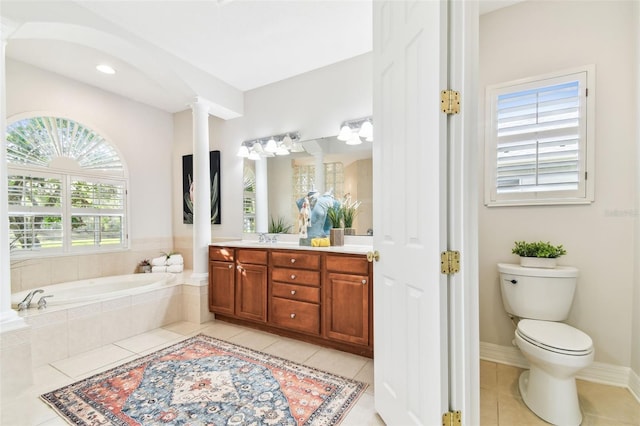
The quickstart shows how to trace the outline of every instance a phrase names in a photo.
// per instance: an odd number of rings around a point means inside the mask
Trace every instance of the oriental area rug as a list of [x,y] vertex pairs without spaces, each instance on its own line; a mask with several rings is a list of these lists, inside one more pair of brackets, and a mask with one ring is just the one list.
[[107,371],[45,394],[40,397],[69,422],[78,425],[327,425],[338,424],[364,391],[366,384],[203,335],[198,335],[184,341]]

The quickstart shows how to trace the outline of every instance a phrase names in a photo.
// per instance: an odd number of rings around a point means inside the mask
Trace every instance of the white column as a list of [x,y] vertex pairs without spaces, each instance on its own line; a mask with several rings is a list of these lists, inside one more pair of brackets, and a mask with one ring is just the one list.
[[199,279],[205,279],[208,275],[208,247],[211,242],[211,189],[209,155],[209,138],[208,115],[209,105],[198,98],[191,106],[193,117],[193,181],[194,185],[193,216],[193,269],[192,278]]
[[255,173],[256,179],[255,183],[256,187],[256,232],[261,233],[268,233],[268,160],[264,158],[255,161]]
[[8,205],[7,180],[6,131],[6,82],[5,53],[6,42],[3,37],[0,41],[0,129],[2,133],[0,152],[0,198],[0,324],[3,329],[10,323],[18,322],[23,323],[22,319],[18,317],[17,312],[11,309],[11,281],[10,260]]
[[314,153],[315,167],[315,188],[320,194],[324,194],[323,193],[332,188],[325,188],[325,176],[324,157],[323,152]]

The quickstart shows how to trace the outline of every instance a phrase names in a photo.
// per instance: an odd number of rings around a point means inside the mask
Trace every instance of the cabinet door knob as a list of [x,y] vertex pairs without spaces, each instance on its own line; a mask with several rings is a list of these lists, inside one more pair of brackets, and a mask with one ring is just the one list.
[[291,258],[290,261],[292,264],[296,262],[296,259],[295,258]]
[[291,295],[295,295],[296,293],[296,291],[295,290],[291,290]]
[[231,265],[230,263],[228,266],[229,269],[232,269],[233,267],[232,263]]
[[364,286],[367,282],[367,281],[368,280],[364,279],[361,281]]
[[297,277],[295,276],[297,275],[293,274],[289,277],[293,280]]
[[296,314],[295,313],[291,313],[290,316],[290,318],[294,319],[296,316]]
[[239,271],[243,270],[242,269],[242,268],[239,264],[237,267],[238,272]]

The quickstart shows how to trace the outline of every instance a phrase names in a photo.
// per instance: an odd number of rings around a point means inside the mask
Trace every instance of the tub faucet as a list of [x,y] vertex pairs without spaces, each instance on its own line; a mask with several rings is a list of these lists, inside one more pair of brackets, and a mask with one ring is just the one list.
[[47,306],[47,302],[46,298],[49,298],[54,296],[52,295],[47,295],[45,296],[41,296],[37,303],[38,309],[38,310],[42,310],[46,308]]
[[44,290],[40,289],[30,291],[27,295],[18,305],[18,311],[20,311],[28,309],[34,296],[39,293],[44,293]]

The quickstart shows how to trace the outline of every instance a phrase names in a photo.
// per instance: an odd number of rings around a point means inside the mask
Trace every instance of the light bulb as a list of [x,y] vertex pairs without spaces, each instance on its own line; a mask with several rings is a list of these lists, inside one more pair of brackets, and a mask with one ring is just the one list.
[[270,138],[266,145],[264,149],[266,152],[275,153],[278,149],[278,147],[276,141],[272,138]]
[[275,154],[278,156],[284,156],[289,155],[289,152],[287,148],[282,144],[281,144]]
[[241,145],[238,151],[237,156],[245,158],[247,158],[249,155],[250,154],[247,146],[245,145]]
[[337,137],[338,140],[343,141],[348,141],[351,136],[352,132],[349,126],[347,125],[343,125],[338,136]]
[[369,121],[365,121],[362,125],[359,132],[359,136],[368,140],[373,137],[373,130],[372,123]]
[[358,135],[358,134],[354,132],[351,136],[346,142],[347,145],[357,145],[362,143],[362,141]]
[[289,149],[292,145],[292,140],[291,138],[288,134],[283,138],[282,143],[285,147]]

